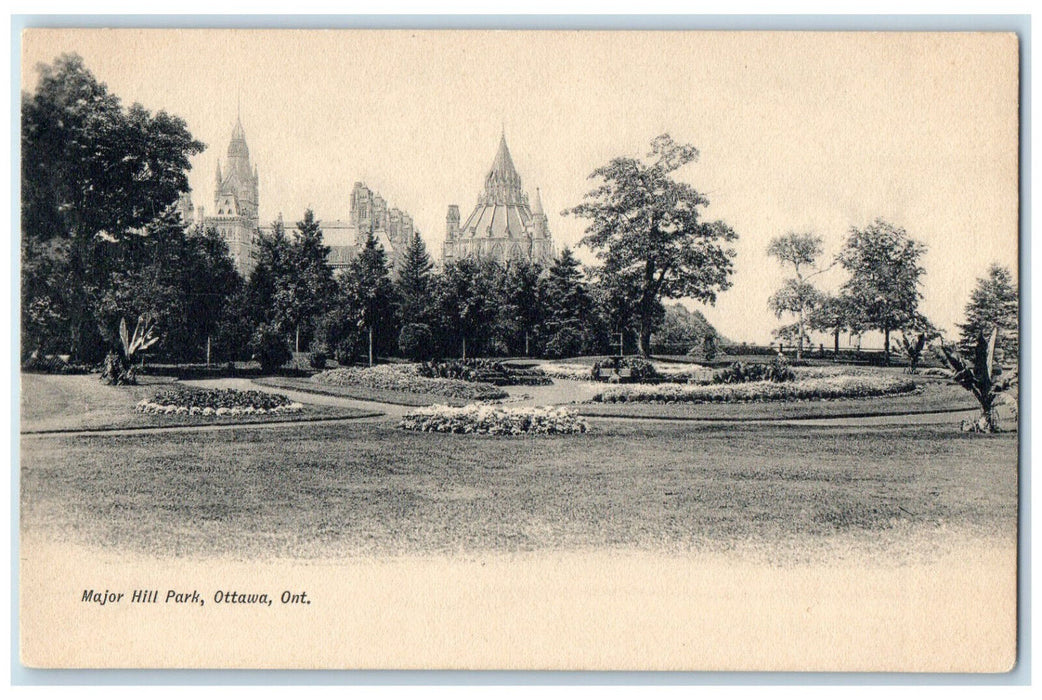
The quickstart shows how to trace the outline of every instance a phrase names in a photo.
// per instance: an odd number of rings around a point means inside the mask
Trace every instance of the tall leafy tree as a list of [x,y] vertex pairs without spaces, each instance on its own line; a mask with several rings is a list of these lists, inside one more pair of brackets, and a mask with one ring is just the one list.
[[395,282],[398,301],[398,316],[399,324],[417,323],[430,324],[433,308],[431,296],[432,288],[431,278],[433,265],[425,244],[419,233],[415,233],[403,252],[401,262]]
[[969,355],[975,348],[979,337],[989,338],[993,329],[997,329],[996,352],[1003,360],[1012,361],[1017,358],[1019,349],[1018,290],[1009,269],[993,263],[984,277],[978,279],[965,310],[966,321],[958,325],[960,332],[960,348]]
[[645,160],[620,156],[592,172],[591,178],[600,180],[600,184],[588,193],[581,204],[565,212],[591,220],[581,243],[594,250],[609,274],[604,278],[618,283],[620,289],[634,294],[632,301],[638,326],[639,349],[646,356],[656,318],[661,314],[661,300],[687,297],[714,304],[718,292],[729,289],[735,251],[727,245],[737,239],[737,234],[723,221],[702,221],[701,211],[708,205],[707,197],[688,184],[674,179],[674,172],[698,158],[698,150],[692,145],[675,143],[667,133],[651,141],[651,150]]
[[804,341],[807,336],[809,314],[821,300],[821,294],[809,280],[821,272],[815,266],[822,251],[822,237],[808,232],[790,232],[772,239],[767,249],[768,254],[792,270],[792,276],[785,280],[782,287],[769,298],[768,304],[779,319],[788,313],[796,318],[791,328],[785,327],[776,332],[776,336],[794,339],[797,350],[797,361],[803,358]]
[[[225,241],[215,228],[209,226],[188,239],[192,249],[192,264],[187,271],[190,284],[187,303],[187,313],[188,321],[199,340],[205,342],[205,356],[208,363],[214,358],[213,338],[221,332],[222,327],[238,324],[239,309],[233,302],[241,292],[244,282],[236,270]],[[229,349],[224,349],[225,355],[230,357]],[[248,335],[242,341],[244,346]]]
[[837,356],[839,352],[839,339],[842,332],[846,331],[857,332],[861,330],[853,313],[850,300],[846,296],[831,294],[823,294],[809,316],[808,324],[811,329],[832,335],[834,342],[834,352]]
[[191,136],[182,119],[162,111],[153,114],[137,103],[127,108],[94,77],[77,54],[64,54],[50,65],[39,66],[40,79],[35,92],[22,94],[21,163],[22,193],[21,223],[23,260],[29,262],[23,286],[23,309],[30,311],[25,342],[32,345],[41,320],[67,324],[65,346],[74,355],[85,359],[99,351],[96,313],[90,301],[105,293],[104,287],[110,271],[102,265],[112,255],[108,244],[121,244],[159,216],[188,188],[189,159],[205,147]]
[[359,328],[364,331],[367,339],[369,365],[373,366],[377,348],[392,338],[395,309],[395,293],[385,252],[370,231],[360,252],[351,262],[341,280],[344,298],[348,308],[354,310]]
[[849,274],[849,278],[842,288],[843,294],[850,300],[852,313],[862,327],[879,330],[884,336],[885,361],[890,362],[890,333],[905,326],[917,311],[921,297],[921,279],[925,271],[920,262],[927,249],[923,244],[909,237],[906,231],[881,219],[877,219],[863,229],[852,227],[848,235],[845,246],[838,259]]

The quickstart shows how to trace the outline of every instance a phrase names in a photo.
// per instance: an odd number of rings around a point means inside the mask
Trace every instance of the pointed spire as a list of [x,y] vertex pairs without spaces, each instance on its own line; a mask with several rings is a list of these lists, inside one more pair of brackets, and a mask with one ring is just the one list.
[[222,174],[221,168],[220,161],[219,158],[217,162],[216,173],[216,180],[219,186],[223,179]]
[[532,207],[532,213],[535,215],[543,215],[544,213],[542,202],[541,201],[540,190],[537,186],[535,194],[534,203]]
[[505,134],[502,134],[498,149],[491,168],[490,175],[504,177],[517,180],[518,176],[505,139]]

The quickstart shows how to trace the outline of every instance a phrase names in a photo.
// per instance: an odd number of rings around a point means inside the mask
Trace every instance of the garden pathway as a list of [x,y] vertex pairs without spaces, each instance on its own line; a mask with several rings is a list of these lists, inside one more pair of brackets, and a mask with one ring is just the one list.
[[377,417],[354,419],[355,420],[382,420],[388,418],[400,419],[411,407],[349,398],[266,386],[252,382],[249,378],[221,378],[219,379],[183,380],[182,384],[201,388],[216,389],[258,390],[273,393],[283,394],[292,400],[308,404],[352,408],[367,411],[376,411],[385,415]]

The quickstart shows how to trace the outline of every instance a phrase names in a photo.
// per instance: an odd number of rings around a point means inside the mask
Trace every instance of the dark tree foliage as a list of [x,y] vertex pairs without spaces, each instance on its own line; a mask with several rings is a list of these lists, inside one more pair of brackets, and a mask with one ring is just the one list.
[[716,294],[730,287],[735,251],[727,245],[737,239],[737,235],[726,223],[702,221],[701,212],[709,200],[689,184],[675,180],[673,173],[699,156],[694,146],[675,143],[667,133],[654,139],[646,160],[619,156],[590,175],[601,183],[587,194],[582,204],[563,212],[591,220],[582,243],[596,252],[607,272],[602,281],[618,284],[620,293],[632,294],[630,301],[638,328],[639,350],[648,355],[651,334],[663,300],[687,297],[710,303],[715,302]]
[[404,250],[395,284],[398,301],[398,321],[401,326],[408,324],[427,324],[431,323],[433,310],[431,297],[432,285],[431,281],[433,265],[423,240],[417,232]]
[[591,345],[588,323],[592,305],[579,264],[569,248],[565,247],[550,267],[546,276],[541,280],[540,295],[544,303],[544,313],[541,325],[545,343],[545,353],[552,357],[567,357],[581,354]]
[[354,313],[358,328],[363,331],[366,337],[369,365],[374,364],[377,352],[394,350],[396,338],[394,331],[395,293],[385,252],[369,231],[363,249],[351,262],[341,280],[346,307]]
[[537,349],[536,330],[545,313],[540,287],[540,277],[544,271],[539,264],[526,260],[511,260],[506,267],[504,275],[502,296],[499,306],[499,317],[498,324],[511,354],[529,356]]
[[22,94],[21,157],[22,199],[23,308],[27,322],[23,328],[24,349],[55,348],[67,350],[80,359],[96,359],[106,348],[105,338],[98,332],[99,322],[91,302],[108,293],[105,285],[112,270],[104,266],[113,256],[112,245],[119,246],[162,215],[188,187],[189,158],[203,150],[203,144],[192,138],[183,120],[162,111],[153,114],[137,103],[127,107],[88,71],[80,56],[67,54],[39,68],[40,80],[35,92]]
[[324,244],[321,228],[311,209],[307,209],[286,249],[280,253],[282,264],[275,268],[281,273],[274,277],[272,298],[275,326],[292,335],[294,349],[299,352],[311,338],[318,320],[328,310],[336,285],[328,261],[329,247]]
[[497,317],[498,289],[501,268],[493,261],[465,258],[447,263],[437,279],[436,292],[441,328],[441,334],[447,356],[473,357],[483,352],[482,343],[489,346],[490,336],[489,329],[493,328]]
[[966,321],[958,325],[960,332],[959,347],[968,356],[975,351],[980,336],[990,337],[992,331],[997,329],[996,354],[1004,362],[1015,363],[1019,353],[1019,310],[1018,289],[1009,269],[993,263],[989,268],[986,276],[978,279],[965,310]]

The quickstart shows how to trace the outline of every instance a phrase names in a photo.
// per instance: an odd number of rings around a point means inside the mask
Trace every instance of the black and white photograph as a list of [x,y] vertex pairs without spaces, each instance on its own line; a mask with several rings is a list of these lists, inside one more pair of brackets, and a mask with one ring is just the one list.
[[1007,672],[1017,664],[1020,320],[1020,42],[1013,32],[926,32],[26,28],[21,35],[19,180],[18,475],[19,654],[26,668]]

